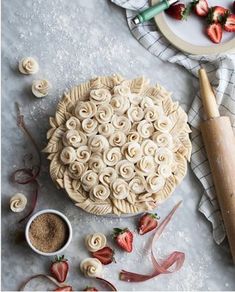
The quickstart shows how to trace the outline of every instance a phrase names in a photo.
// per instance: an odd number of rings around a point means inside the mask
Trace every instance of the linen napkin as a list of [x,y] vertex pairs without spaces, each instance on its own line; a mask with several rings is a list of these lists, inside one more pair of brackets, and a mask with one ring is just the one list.
[[[126,14],[127,22],[131,32],[138,41],[150,52],[161,60],[179,64],[184,67],[192,74],[197,77],[198,70],[202,65],[206,70],[211,83],[214,88],[219,109],[221,115],[226,115],[230,117],[234,131],[235,131],[235,55],[222,54],[218,55],[208,56],[189,55],[180,51],[170,44],[166,38],[158,31],[155,22],[152,20],[136,26],[131,22],[132,18],[140,11],[150,6],[148,0],[111,0],[113,3],[126,9]],[[199,92],[195,97],[188,113],[189,123],[191,127],[192,131],[191,137],[192,145],[191,168],[203,186],[204,190],[197,209],[211,222],[213,229],[213,237],[217,244],[220,244],[224,239],[226,235],[215,193],[211,173],[204,146],[202,140],[199,128],[199,124],[203,117],[203,112]]]

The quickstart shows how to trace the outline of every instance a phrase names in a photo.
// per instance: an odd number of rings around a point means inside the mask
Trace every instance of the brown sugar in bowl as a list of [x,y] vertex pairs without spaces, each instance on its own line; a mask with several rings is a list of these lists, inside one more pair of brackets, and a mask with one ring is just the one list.
[[56,210],[50,209],[46,209],[36,213],[36,214],[31,217],[26,226],[25,234],[27,243],[28,243],[32,250],[41,255],[48,256],[52,256],[57,254],[61,252],[66,249],[71,241],[72,237],[72,229],[71,224],[66,216],[60,212]]

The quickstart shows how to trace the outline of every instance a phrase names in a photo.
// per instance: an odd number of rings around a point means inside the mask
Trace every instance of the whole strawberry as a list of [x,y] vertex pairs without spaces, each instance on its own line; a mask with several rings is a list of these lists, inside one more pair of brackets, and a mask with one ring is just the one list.
[[51,265],[50,269],[51,273],[58,282],[64,282],[66,280],[69,268],[69,266],[67,261],[68,260],[64,258],[64,254],[63,256],[56,256],[55,260],[54,261]]
[[63,287],[59,287],[53,291],[58,291],[62,292],[65,291],[63,292],[68,291],[73,291],[71,286],[65,286]]
[[184,16],[186,8],[185,4],[181,3],[177,3],[172,5],[166,10],[166,13],[173,18],[179,20],[181,20],[185,18]]
[[133,234],[128,228],[122,229],[118,228],[114,228],[113,231],[114,231],[113,235],[115,239],[115,240],[119,247],[128,252],[131,253],[133,248]]
[[92,292],[95,291],[93,292],[98,291],[95,287],[91,287],[87,286],[83,291],[88,291]]
[[93,252],[91,253],[93,257],[94,257],[100,260],[101,263],[105,265],[112,263],[114,260],[114,252],[111,248],[106,246],[106,247],[103,248],[95,252]]
[[142,235],[147,233],[155,229],[158,225],[158,221],[156,221],[160,218],[156,215],[158,214],[145,213],[145,214],[141,216],[139,221],[138,228],[139,234]]

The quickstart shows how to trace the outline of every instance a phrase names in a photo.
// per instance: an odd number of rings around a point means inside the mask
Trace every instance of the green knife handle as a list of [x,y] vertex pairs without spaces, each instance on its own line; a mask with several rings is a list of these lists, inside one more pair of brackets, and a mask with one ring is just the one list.
[[167,0],[163,0],[157,4],[151,7],[150,7],[142,12],[138,14],[139,21],[142,23],[148,20],[149,20],[166,9],[170,6],[168,1]]

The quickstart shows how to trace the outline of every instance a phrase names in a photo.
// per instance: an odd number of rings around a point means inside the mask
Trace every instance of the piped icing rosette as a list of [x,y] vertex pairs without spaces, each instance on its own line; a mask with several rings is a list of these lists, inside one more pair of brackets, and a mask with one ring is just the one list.
[[189,137],[190,129],[187,123],[187,116],[178,103],[173,102],[168,91],[159,85],[151,86],[143,77],[132,80],[124,80],[119,74],[111,77],[99,77],[71,89],[58,104],[55,116],[50,118],[51,129],[46,133],[49,140],[44,152],[49,153],[48,157],[51,161],[50,172],[52,179],[58,186],[65,189],[71,199],[75,201],[76,206],[96,215],[114,214],[118,215],[141,212],[154,209],[158,203],[169,197],[186,174],[187,164],[191,154],[191,143]]

